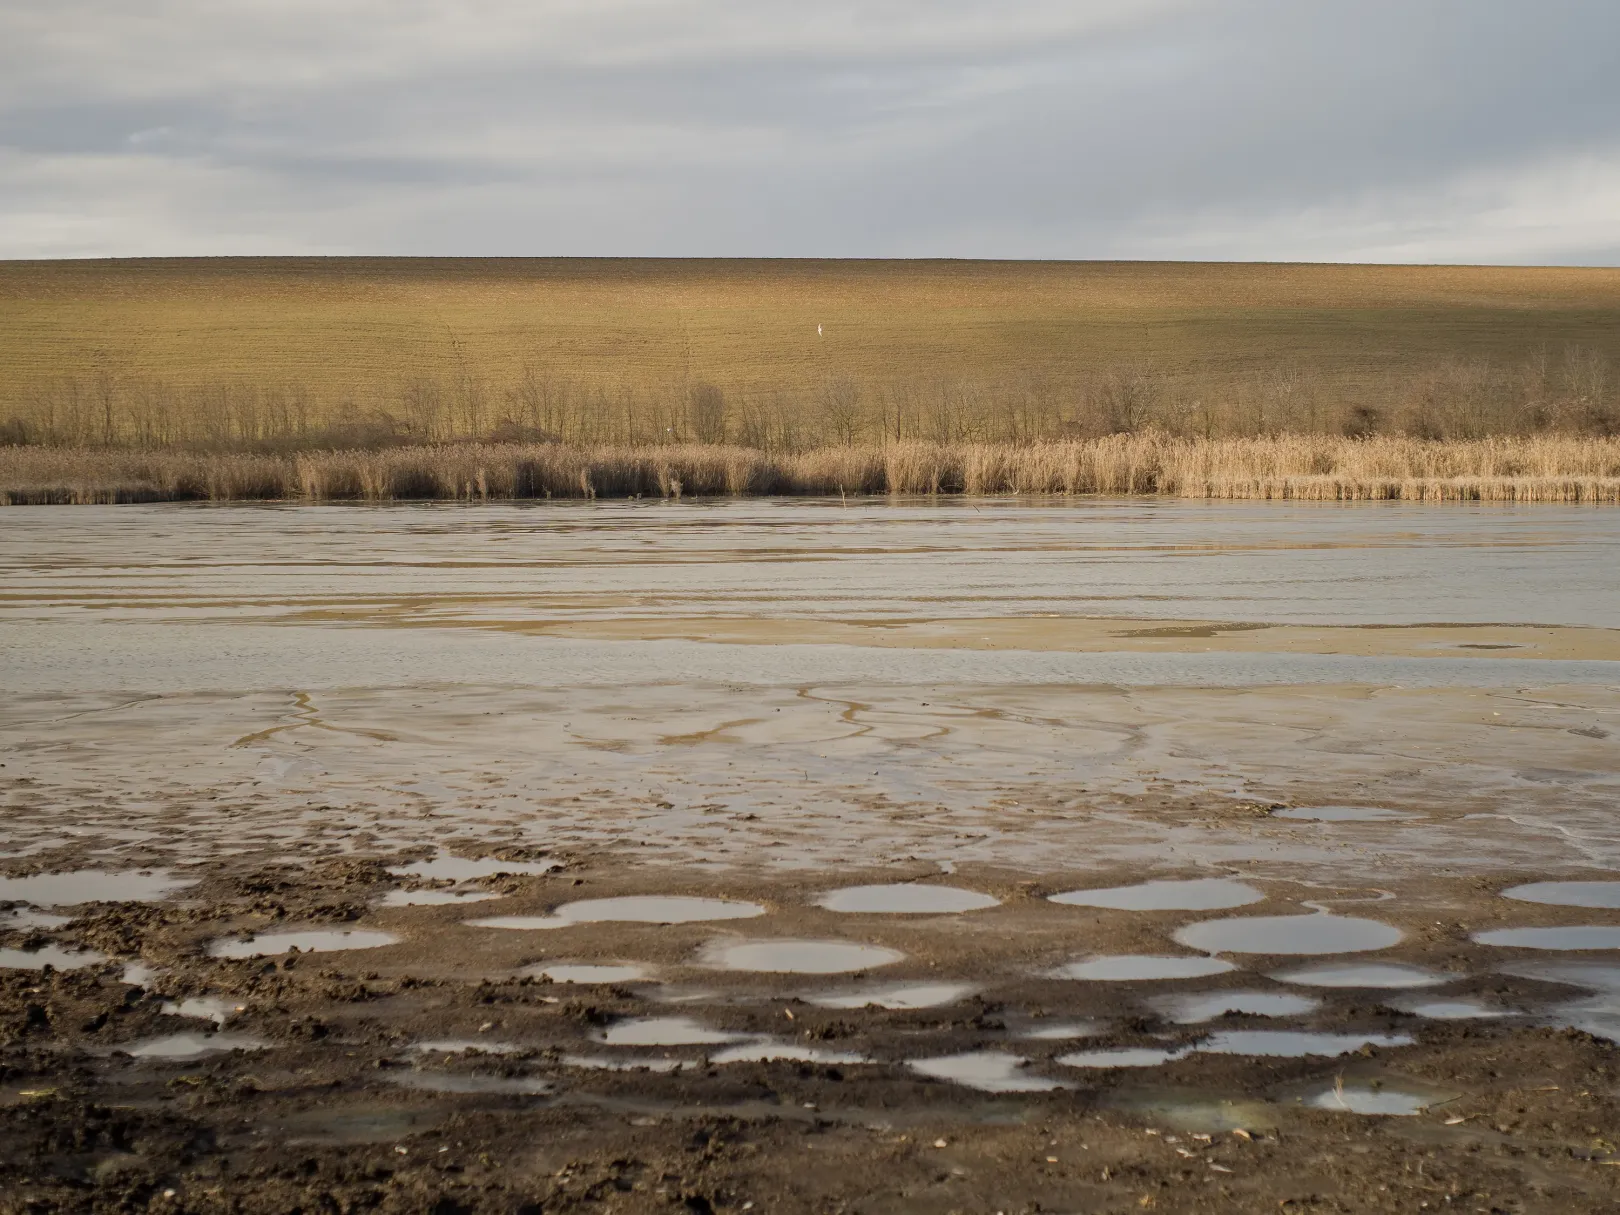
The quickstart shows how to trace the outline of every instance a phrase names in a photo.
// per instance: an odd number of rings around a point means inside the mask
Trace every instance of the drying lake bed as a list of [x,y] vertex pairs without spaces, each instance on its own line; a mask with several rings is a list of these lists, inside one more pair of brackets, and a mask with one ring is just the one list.
[[1617,1200],[1620,1057],[1620,514],[1594,508],[1171,502],[848,499],[502,506],[9,508],[0,536],[0,999],[5,1186],[33,1202],[213,1209],[250,1188],[266,1210],[325,1202],[396,1209],[1117,1210],[1389,1209],[1598,1210]]

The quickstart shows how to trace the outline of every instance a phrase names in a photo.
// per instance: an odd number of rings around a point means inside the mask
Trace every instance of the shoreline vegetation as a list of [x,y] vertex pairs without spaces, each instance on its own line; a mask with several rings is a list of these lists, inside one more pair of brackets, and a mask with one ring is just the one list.
[[898,442],[836,445],[799,452],[774,452],[727,444],[593,445],[558,443],[465,443],[267,454],[15,446],[0,448],[0,505],[34,505],[163,502],[355,502],[573,500],[733,496],[1156,495],[1188,499],[1568,503],[1620,504],[1620,438],[1552,434],[1463,440],[1294,434],[1255,438],[1193,439],[1152,430],[1083,440],[1000,443]]

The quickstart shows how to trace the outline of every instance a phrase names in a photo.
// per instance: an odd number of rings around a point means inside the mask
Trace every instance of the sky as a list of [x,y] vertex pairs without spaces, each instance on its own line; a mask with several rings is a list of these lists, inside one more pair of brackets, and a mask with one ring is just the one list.
[[1173,259],[1620,264],[1620,5],[1610,0],[373,0],[12,0],[0,5],[0,258],[244,254],[626,255]]

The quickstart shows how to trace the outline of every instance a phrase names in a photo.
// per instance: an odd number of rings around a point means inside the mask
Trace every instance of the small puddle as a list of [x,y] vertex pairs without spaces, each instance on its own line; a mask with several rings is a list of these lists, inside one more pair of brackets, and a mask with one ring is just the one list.
[[772,940],[736,943],[713,942],[700,953],[700,964],[727,970],[769,973],[830,974],[857,972],[894,964],[904,959],[904,953],[882,947],[838,941],[792,940]]
[[692,1065],[690,1060],[659,1058],[609,1058],[590,1056],[569,1055],[561,1058],[563,1066],[588,1070],[628,1072],[633,1071],[645,1071],[653,1073],[671,1073]]
[[691,1018],[680,1017],[638,1018],[614,1023],[597,1036],[604,1045],[619,1046],[663,1047],[728,1044],[742,1040],[747,1036],[706,1027]]
[[651,980],[652,973],[648,967],[631,963],[613,964],[567,964],[541,965],[527,968],[519,973],[525,976],[541,976],[549,978],[556,983],[585,985],[630,983]]
[[1475,1000],[1467,999],[1441,1000],[1422,1000],[1404,999],[1391,1002],[1391,1006],[1410,1014],[1434,1020],[1497,1019],[1513,1015],[1510,1011]]
[[1471,939],[1477,943],[1492,946],[1559,951],[1570,951],[1620,948],[1620,926],[1604,925],[1583,925],[1534,928],[1516,928],[1493,930],[1473,934]]
[[289,1146],[390,1143],[431,1128],[443,1121],[446,1114],[441,1110],[342,1109],[309,1111],[272,1125],[272,1134]]
[[1223,959],[1202,956],[1184,957],[1141,955],[1120,955],[1093,958],[1066,964],[1047,973],[1054,978],[1093,981],[1145,981],[1195,979],[1231,972],[1238,967]]
[[1431,1090],[1411,1087],[1399,1084],[1364,1082],[1345,1083],[1341,1081],[1306,1094],[1302,1099],[1302,1104],[1314,1109],[1377,1116],[1415,1116],[1424,1113],[1433,1105],[1456,1099],[1457,1094],[1446,1094]]
[[475,1039],[426,1040],[411,1044],[410,1050],[417,1053],[438,1054],[460,1054],[469,1052],[496,1055],[518,1054],[524,1052],[527,1048],[515,1044],[497,1041]]
[[429,1071],[385,1072],[385,1078],[398,1085],[416,1090],[452,1094],[487,1095],[544,1095],[550,1093],[554,1086],[546,1080],[530,1077],[513,1077]]
[[1127,1091],[1103,1097],[1104,1107],[1135,1115],[1147,1121],[1160,1123],[1178,1131],[1210,1133],[1228,1133],[1238,1130],[1267,1129],[1277,1126],[1277,1113],[1275,1105],[1257,1100],[1219,1098],[1202,1091],[1161,1090]]
[[47,945],[35,950],[26,950],[10,948],[0,948],[0,969],[40,970],[48,965],[57,970],[71,970],[102,963],[108,960],[106,955],[90,950],[72,950],[54,945]]
[[190,1060],[210,1054],[236,1050],[256,1051],[266,1049],[269,1044],[262,1039],[250,1035],[232,1034],[210,1034],[194,1032],[181,1032],[144,1040],[113,1048],[118,1051],[140,1059],[171,1060]]
[[1182,945],[1212,953],[1272,954],[1327,954],[1372,951],[1399,944],[1404,935],[1398,928],[1378,921],[1323,914],[1262,917],[1245,917],[1206,921],[1185,926],[1172,935]]
[[1502,892],[1503,898],[1540,904],[1599,909],[1620,909],[1620,881],[1550,881],[1519,885]]
[[580,901],[559,906],[550,915],[493,917],[468,921],[471,926],[520,930],[553,929],[588,923],[613,922],[649,923],[662,925],[753,918],[766,914],[765,907],[749,902],[678,896],[630,896]]
[[547,874],[561,868],[560,862],[553,861],[531,862],[504,861],[491,858],[471,859],[442,854],[437,857],[387,869],[391,876],[460,882],[505,874],[520,876]]
[[1030,1061],[1019,1057],[995,1052],[970,1052],[956,1055],[909,1061],[907,1066],[923,1075],[956,1083],[983,1091],[999,1093],[1050,1091],[1064,1087],[1061,1081],[1032,1074],[1027,1069]]
[[1391,1047],[1411,1045],[1416,1039],[1404,1034],[1339,1034],[1320,1032],[1281,1030],[1230,1030],[1217,1032],[1194,1046],[1196,1052],[1271,1057],[1335,1056],[1355,1052],[1366,1046]]
[[1263,892],[1243,882],[1221,878],[1153,881],[1131,886],[1073,891],[1049,896],[1049,901],[1060,904],[1135,911],[1178,910],[1198,911],[1231,908],[1262,901],[1266,896]]
[[1436,972],[1411,965],[1395,963],[1329,963],[1271,973],[1270,977],[1277,981],[1297,985],[1338,988],[1397,989],[1430,987],[1452,982],[1466,976]]
[[1271,812],[1270,817],[1283,820],[1329,822],[1385,822],[1411,819],[1419,816],[1384,808],[1349,806],[1314,806],[1310,807],[1296,807]]
[[128,963],[124,966],[119,980],[127,985],[145,988],[151,984],[159,975],[158,969],[143,961],[134,961]]
[[828,1051],[797,1044],[759,1041],[726,1048],[710,1055],[709,1062],[713,1064],[756,1063],[784,1061],[813,1063],[830,1065],[869,1063],[869,1059],[858,1054]]
[[246,1006],[224,997],[188,997],[177,1002],[171,1001],[163,1003],[160,1010],[162,1014],[189,1018],[211,1020],[221,1026],[237,1013],[245,1011]]
[[954,914],[986,909],[1000,905],[998,899],[978,892],[954,887],[918,884],[893,884],[848,887],[826,893],[815,900],[820,907],[839,913],[902,914]]
[[55,929],[72,922],[74,916],[51,914],[25,908],[14,908],[0,913],[0,930]]
[[807,1002],[818,1007],[837,1009],[855,1009],[873,1007],[894,1010],[913,1010],[939,1007],[960,1002],[975,993],[977,988],[970,984],[948,983],[920,984],[906,983],[841,992],[821,993],[805,997]]
[[391,933],[373,930],[333,930],[311,929],[261,934],[244,939],[226,938],[216,940],[208,948],[208,955],[215,958],[238,959],[277,955],[295,950],[301,953],[370,949],[396,944],[401,939]]
[[1504,965],[1498,968],[1500,972],[1511,976],[1567,985],[1594,991],[1620,993],[1620,966],[1605,962],[1582,960],[1531,960]]
[[493,900],[503,896],[495,892],[479,890],[423,889],[419,890],[390,890],[377,905],[382,908],[462,904]]
[[1230,1013],[1269,1017],[1300,1016],[1315,1011],[1322,1002],[1315,998],[1292,993],[1233,991],[1229,992],[1199,993],[1160,997],[1150,1001],[1151,1006],[1175,1022],[1181,1024],[1194,1024],[1206,1022]]
[[1031,1041],[1067,1041],[1097,1036],[1107,1028],[1100,1022],[1061,1022],[1035,1026],[1027,1029],[1017,1035],[1021,1039]]
[[1079,1052],[1059,1056],[1056,1062],[1064,1066],[1095,1069],[1156,1067],[1189,1054],[1188,1048],[1129,1047]]
[[164,871],[130,872],[75,871],[63,873],[40,874],[23,877],[0,877],[0,901],[22,902],[42,906],[67,906],[98,902],[158,902],[172,893],[195,884],[196,879],[176,878]]

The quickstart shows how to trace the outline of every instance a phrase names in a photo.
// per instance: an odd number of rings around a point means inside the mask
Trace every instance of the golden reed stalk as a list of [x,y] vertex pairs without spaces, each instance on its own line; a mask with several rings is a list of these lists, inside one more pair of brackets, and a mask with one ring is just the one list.
[[396,502],[707,496],[933,494],[1006,495],[1149,494],[1202,499],[1362,500],[1620,503],[1620,439],[1541,434],[1454,442],[1395,437],[1352,438],[1302,434],[1259,438],[1191,439],[1147,431],[1088,440],[1003,444],[900,443],[829,447],[793,455],[725,445],[583,446],[556,444],[463,444],[270,455],[20,447],[0,448],[0,504],[19,505],[181,501]]

